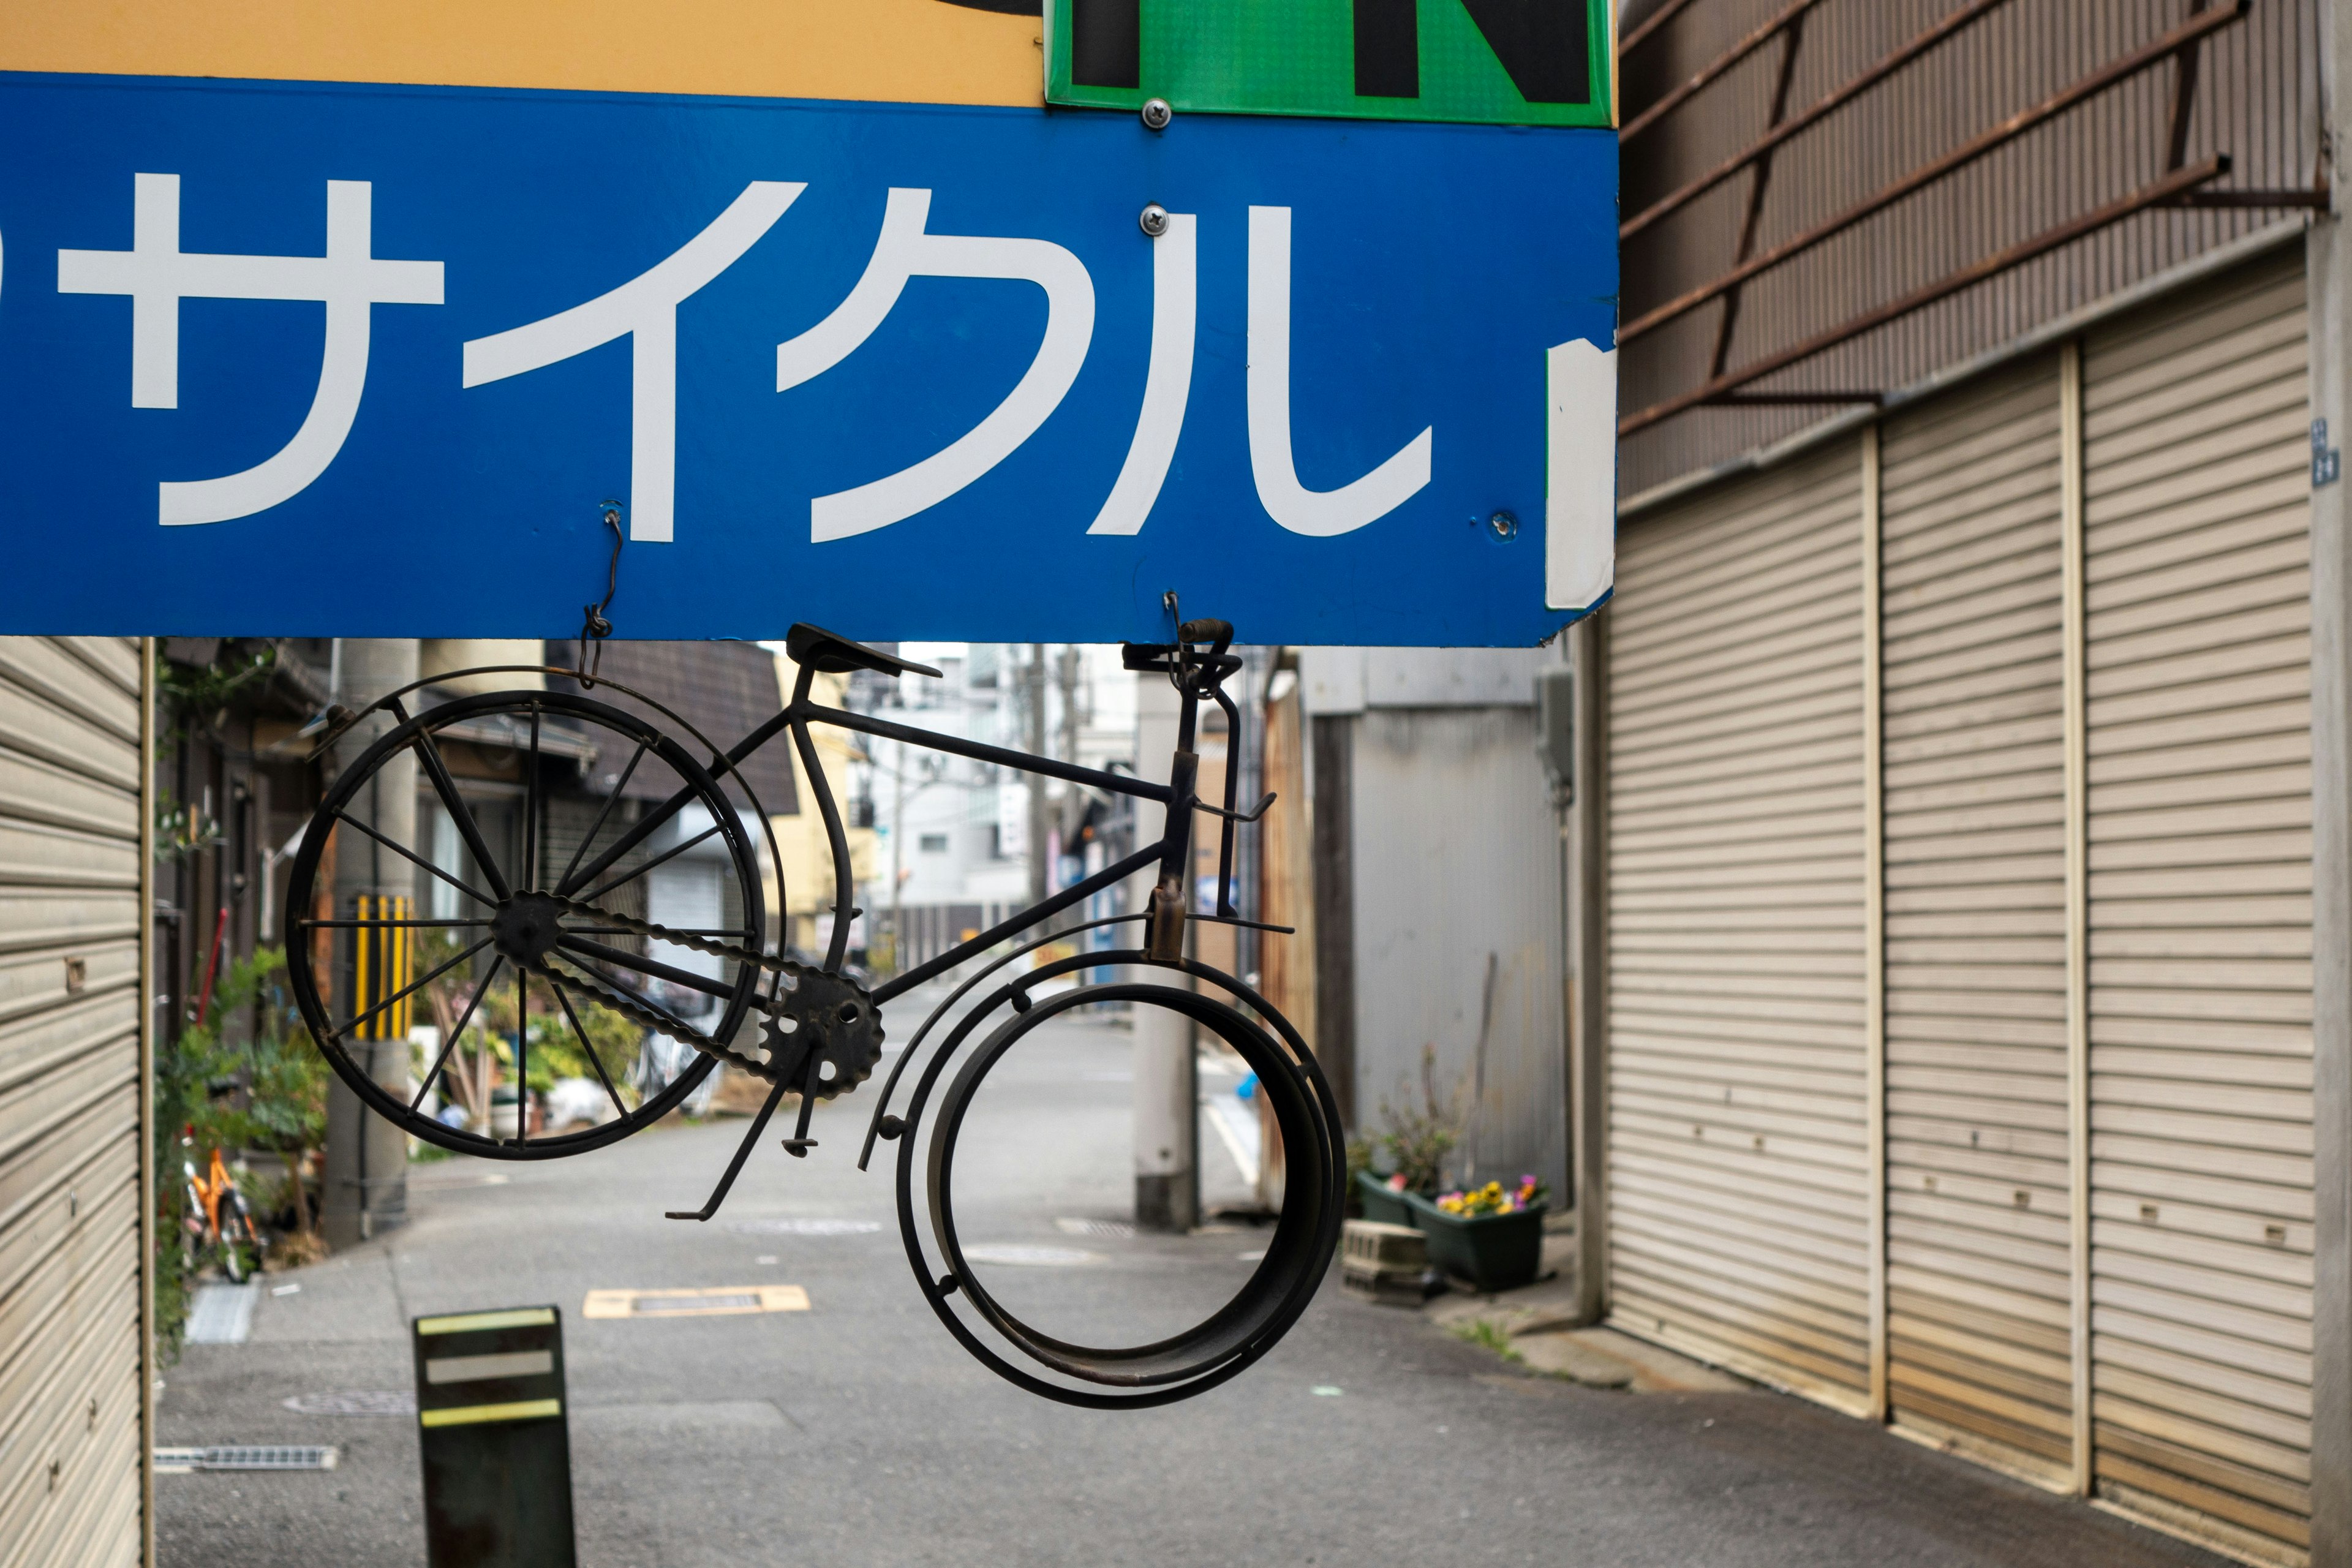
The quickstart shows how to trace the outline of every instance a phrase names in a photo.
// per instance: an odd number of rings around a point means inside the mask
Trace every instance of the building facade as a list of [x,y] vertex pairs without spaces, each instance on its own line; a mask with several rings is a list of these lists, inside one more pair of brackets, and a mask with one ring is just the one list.
[[2343,490],[2332,446],[2343,280],[2320,146],[2325,8],[2007,5],[1775,7],[1668,2],[1627,16],[1625,395],[1617,597],[1572,639],[1588,757],[1577,800],[1575,1082],[1590,1304],[1618,1326],[2260,1563],[2341,1562],[2352,1549],[2347,1317],[2345,958]]

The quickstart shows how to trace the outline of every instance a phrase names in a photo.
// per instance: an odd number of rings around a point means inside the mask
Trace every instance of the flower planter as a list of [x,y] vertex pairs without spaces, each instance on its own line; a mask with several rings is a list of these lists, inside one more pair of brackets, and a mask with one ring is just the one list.
[[1471,1217],[1454,1216],[1417,1194],[1390,1194],[1403,1197],[1412,1213],[1411,1222],[1426,1235],[1430,1266],[1452,1276],[1467,1279],[1481,1292],[1511,1289],[1533,1282],[1540,1271],[1543,1226],[1547,1205],[1539,1202],[1519,1212]]
[[1421,1227],[1414,1212],[1408,1204],[1406,1194],[1390,1188],[1384,1180],[1368,1172],[1357,1175],[1358,1191],[1364,1218],[1377,1222]]

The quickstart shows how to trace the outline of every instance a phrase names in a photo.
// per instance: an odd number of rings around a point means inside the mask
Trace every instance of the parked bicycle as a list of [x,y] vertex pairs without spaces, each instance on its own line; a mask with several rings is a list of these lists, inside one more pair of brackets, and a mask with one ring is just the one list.
[[210,1150],[206,1171],[199,1174],[194,1157],[194,1126],[189,1124],[182,1136],[184,1209],[183,1243],[192,1274],[207,1255],[216,1259],[226,1279],[239,1284],[262,1269],[268,1245],[268,1236],[257,1224],[218,1147]]
[[[1172,643],[1125,645],[1126,668],[1168,678],[1181,697],[1178,734],[1166,784],[933,732],[811,700],[815,675],[866,670],[892,679],[940,673],[804,624],[791,627],[786,647],[801,673],[790,703],[725,749],[642,693],[555,667],[503,667],[467,673],[560,675],[628,699],[636,709],[575,693],[534,689],[467,696],[412,714],[407,686],[343,723],[383,714],[393,726],[338,776],[313,817],[293,867],[289,909],[311,910],[329,835],[348,827],[455,889],[459,913],[445,919],[297,918],[306,938],[331,931],[341,975],[315,969],[313,939],[289,942],[289,978],[304,1016],[328,1061],[362,1100],[415,1138],[484,1158],[544,1159],[585,1153],[659,1121],[724,1060],[772,1085],[762,1106],[705,1205],[669,1217],[707,1221],[715,1213],[787,1093],[802,1097],[789,1153],[805,1156],[814,1106],[865,1083],[882,1057],[881,1005],[971,961],[996,953],[925,1018],[882,1088],[857,1162],[865,1169],[877,1140],[895,1142],[901,1236],[919,1288],[949,1330],[982,1363],[1022,1387],[1068,1403],[1102,1408],[1154,1405],[1206,1391],[1263,1355],[1296,1321],[1326,1275],[1340,1231],[1346,1168],[1339,1117],[1329,1087],[1298,1032],[1254,988],[1184,954],[1187,921],[1253,926],[1231,904],[1236,828],[1263,817],[1274,795],[1240,811],[1229,767],[1222,805],[1200,798],[1194,740],[1201,704],[1213,701],[1238,735],[1238,713],[1223,683],[1242,667],[1224,621],[1181,622]],[[1232,1046],[1256,1076],[1280,1129],[1288,1166],[1285,1199],[1263,1259],[1233,1300],[1190,1331],[1141,1346],[1067,1344],[1023,1322],[974,1277],[958,1238],[951,1192],[954,1151],[968,1110],[991,1069],[1034,1029],[1073,1010],[1104,1003],[1172,1010]],[[1164,805],[1166,828],[1157,841],[920,964],[870,988],[846,970],[854,888],[846,831],[810,731],[833,726]],[[442,1124],[418,1110],[486,994],[506,968],[515,972],[520,1004],[534,984],[560,1008],[617,1113],[601,1125],[552,1137],[497,1137]],[[783,858],[740,763],[788,733],[827,834],[834,880],[832,937],[821,963],[787,957],[767,932],[761,850],[783,889]],[[377,1019],[423,986],[472,971],[488,955],[470,1001],[408,1100],[382,1087],[351,1047]],[[559,873],[544,873],[537,768],[546,721],[559,717],[599,755],[627,756],[593,825]],[[461,734],[509,733],[526,752],[522,826],[510,855],[496,850],[451,779],[443,736],[462,725]],[[470,875],[430,863],[350,812],[384,768],[414,756],[467,848]],[[631,1106],[588,1043],[575,1000],[589,999],[701,1053],[693,1068]],[[732,925],[674,930],[626,913],[618,894],[655,867],[706,844],[715,845]],[[355,997],[346,953],[417,926],[457,931],[466,946],[390,996]],[[1063,912],[1145,870],[1156,873],[1145,911],[1055,929]],[[1191,909],[1195,816],[1221,824],[1215,909]],[[1083,930],[1140,925],[1139,942],[1016,968],[1037,949]],[[680,781],[667,798],[620,827],[614,811],[640,768]],[[1043,995],[1048,982],[1111,965],[1167,977],[1087,984]],[[890,1110],[904,1076],[944,1018],[977,993],[974,1003],[938,1037],[900,1110]],[[711,973],[667,961],[663,952],[718,961]],[[521,1034],[514,1078],[529,1081]],[[677,1005],[688,994],[709,1000],[699,1012]]]

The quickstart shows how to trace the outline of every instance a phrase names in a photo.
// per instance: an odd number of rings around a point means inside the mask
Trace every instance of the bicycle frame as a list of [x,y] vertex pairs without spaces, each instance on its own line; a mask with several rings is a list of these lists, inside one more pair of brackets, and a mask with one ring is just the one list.
[[[856,910],[845,826],[810,733],[820,723],[1158,803],[1167,808],[1160,838],[875,988],[870,996],[878,1007],[1157,864],[1159,870],[1145,918],[1145,953],[1156,963],[1181,963],[1191,889],[1193,816],[1204,810],[1222,819],[1217,921],[1283,931],[1238,916],[1231,901],[1235,829],[1261,818],[1276,798],[1269,793],[1246,814],[1234,809],[1238,767],[1227,766],[1223,805],[1208,804],[1198,796],[1197,721],[1202,697],[1218,703],[1236,741],[1241,732],[1238,710],[1221,683],[1244,662],[1228,652],[1233,634],[1226,622],[1205,620],[1182,624],[1173,645],[1122,645],[1127,668],[1169,675],[1181,695],[1178,737],[1166,785],[914,727],[817,703],[810,696],[823,655],[857,646],[833,642],[801,658],[793,700],[722,755],[730,769],[788,731],[817,801],[835,872],[833,929],[823,968],[836,973],[844,962]],[[778,1080],[703,1210],[672,1212],[668,1217],[708,1219],[719,1206],[782,1098],[797,1085]],[[618,841],[604,854],[614,860],[684,801],[682,795],[648,815],[639,831]],[[814,1097],[803,1095],[799,1127],[785,1146],[795,1153],[804,1152]],[[853,658],[846,668],[889,668]]]

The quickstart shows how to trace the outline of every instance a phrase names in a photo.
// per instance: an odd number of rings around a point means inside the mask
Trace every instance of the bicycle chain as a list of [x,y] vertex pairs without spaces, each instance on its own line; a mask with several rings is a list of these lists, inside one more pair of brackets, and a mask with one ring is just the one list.
[[[628,933],[745,964],[785,977],[791,987],[770,999],[754,999],[753,1009],[775,1018],[792,1017],[805,1029],[808,1020],[796,1018],[786,1000],[808,980],[828,981],[863,992],[850,982],[807,964],[680,932],[610,910],[548,892],[532,895],[555,902],[564,914],[618,927]],[[541,963],[526,966],[551,984],[567,981],[591,993],[597,1001],[653,1031],[681,1040],[699,1051],[736,1066],[772,1084],[779,1071],[770,1061],[748,1056],[673,1017],[645,1005],[630,993],[601,978],[574,959],[572,973],[558,976]],[[883,1033],[877,1010],[874,1012],[873,1037],[878,1047]]]

